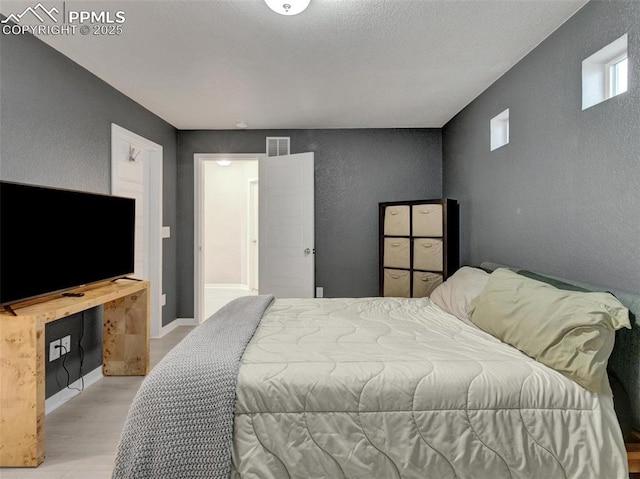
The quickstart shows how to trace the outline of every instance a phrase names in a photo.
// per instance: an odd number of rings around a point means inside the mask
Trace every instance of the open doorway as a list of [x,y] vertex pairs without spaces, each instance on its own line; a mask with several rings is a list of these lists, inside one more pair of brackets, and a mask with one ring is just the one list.
[[[258,294],[258,284],[258,158],[247,155],[196,155],[196,171],[200,173],[200,178],[195,181],[202,187],[196,193],[196,214],[200,224],[196,224],[196,233],[200,238],[196,259],[196,265],[199,269],[194,286],[201,305],[199,322],[204,321],[228,302],[238,297]],[[196,318],[198,315],[198,306],[196,302]]]

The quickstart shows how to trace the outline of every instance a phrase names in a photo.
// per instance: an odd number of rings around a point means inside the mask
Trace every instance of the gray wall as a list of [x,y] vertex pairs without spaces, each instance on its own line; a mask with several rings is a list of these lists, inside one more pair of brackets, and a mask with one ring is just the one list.
[[[73,315],[46,325],[45,330],[45,373],[45,396],[48,398],[74,382],[81,377],[81,371],[83,376],[101,365],[102,361],[102,308],[93,308],[82,313]],[[71,335],[71,351],[65,356],[52,362],[49,361],[49,349],[48,344],[52,341],[62,338]]]
[[[163,284],[167,297],[167,303],[163,310],[163,324],[176,319],[176,196],[176,156],[177,134],[176,129],[47,45],[31,35],[2,35],[0,47],[0,179],[104,193],[110,192],[111,122],[115,123],[163,146],[164,203],[163,208],[164,224],[170,226],[174,237],[164,240],[163,257]],[[90,371],[101,364],[101,349],[92,342],[86,353],[84,371]],[[86,338],[101,334],[101,315],[98,311],[87,316]],[[47,371],[47,395],[57,391],[50,383],[52,371],[58,366],[55,361]],[[77,357],[75,353],[66,363],[71,370],[77,370]],[[73,327],[72,340],[78,337],[80,331],[79,318],[76,314],[76,323]],[[61,325],[50,328],[63,328],[58,332],[68,334],[69,327]]]
[[[444,194],[461,200],[461,260],[463,264],[478,264],[484,261],[506,264],[605,287],[640,294],[640,125],[640,14],[640,2],[592,1],[443,127],[443,148]],[[619,37],[628,32],[630,68],[629,91],[583,111],[581,107],[581,61]],[[637,399],[640,376],[640,361],[637,356],[638,325],[632,331],[622,330],[616,336],[616,347],[609,363],[632,399],[630,407],[616,394],[616,408],[624,430],[632,424],[640,428],[640,404]],[[490,153],[489,120],[506,108],[510,108],[510,143]]]
[[266,136],[291,136],[291,153],[315,152],[315,181],[316,285],[324,287],[325,297],[353,297],[374,296],[378,294],[378,202],[441,197],[442,180],[441,163],[441,131],[437,129],[354,129],[350,130],[310,130],[180,131],[178,137],[178,185],[179,197],[178,226],[180,231],[178,257],[180,268],[178,272],[178,316],[193,317],[193,255],[194,153],[264,153]]
[[[461,200],[461,262],[466,265],[489,261],[517,266],[545,273],[640,294],[640,205],[638,200],[640,189],[640,67],[640,2],[628,1],[592,1],[443,127],[443,148],[444,194]],[[629,33],[630,87],[628,92],[585,110],[581,111],[581,61],[625,33]],[[506,108],[510,109],[510,144],[489,152],[489,120]]]

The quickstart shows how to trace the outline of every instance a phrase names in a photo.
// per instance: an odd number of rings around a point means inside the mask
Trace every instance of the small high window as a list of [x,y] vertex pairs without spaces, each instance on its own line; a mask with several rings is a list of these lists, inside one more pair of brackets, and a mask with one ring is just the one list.
[[491,151],[501,147],[509,143],[509,109],[507,109],[492,119],[490,123],[490,131],[491,135],[490,146]]
[[616,59],[607,65],[608,71],[608,83],[609,97],[612,97],[627,91],[628,85],[628,57],[625,55],[624,57]]
[[627,33],[589,57],[582,62],[582,110],[586,109],[608,99],[626,92],[628,88],[628,72]]

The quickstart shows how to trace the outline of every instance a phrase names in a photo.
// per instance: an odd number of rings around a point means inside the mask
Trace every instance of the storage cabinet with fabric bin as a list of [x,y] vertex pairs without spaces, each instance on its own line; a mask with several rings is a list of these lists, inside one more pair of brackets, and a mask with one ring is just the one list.
[[412,206],[412,236],[429,237],[439,237],[443,236],[443,206],[440,204],[421,204]]
[[410,242],[409,238],[386,237],[384,241],[384,267],[403,268],[410,268]]
[[429,271],[443,271],[443,243],[442,239],[428,238],[414,238],[413,243],[414,247],[413,264],[414,269]]
[[398,297],[411,297],[411,282],[410,273],[408,270],[404,270],[385,268],[384,273],[385,276],[384,281],[384,292],[383,296]]
[[390,206],[385,216],[384,225],[384,234],[392,236],[409,236],[410,232],[410,207],[406,205],[400,205],[396,206]]
[[411,297],[428,297],[435,287],[452,275],[459,267],[459,206],[457,201],[452,199],[429,199],[423,200],[379,203],[379,292],[380,296]]
[[434,289],[443,282],[443,278],[442,274],[417,271],[413,273],[413,287],[412,289],[413,297],[424,297],[429,296]]

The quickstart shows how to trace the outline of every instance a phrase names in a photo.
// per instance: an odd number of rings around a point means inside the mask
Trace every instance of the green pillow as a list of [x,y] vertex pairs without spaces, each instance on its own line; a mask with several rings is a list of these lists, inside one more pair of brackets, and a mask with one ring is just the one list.
[[[562,290],[585,292],[593,292],[594,290],[585,288],[561,281],[561,280],[549,277],[533,272],[526,270],[517,270],[516,272],[519,274],[532,279],[543,282]],[[633,312],[629,310],[629,319],[632,326],[637,322]],[[609,291],[605,291],[617,298],[619,299],[615,294]]]
[[623,327],[630,328],[628,311],[612,294],[600,292],[587,292],[562,290],[550,285],[500,267],[492,273],[483,292],[471,301],[469,309],[469,319],[480,328],[543,364],[556,370],[587,389],[599,393],[611,394],[606,371],[608,360],[614,345],[615,331]]
[[590,292],[589,290],[556,279],[541,275],[537,273],[526,270],[518,270],[517,273],[528,278],[543,282],[550,285],[562,290],[573,291],[586,292]]

